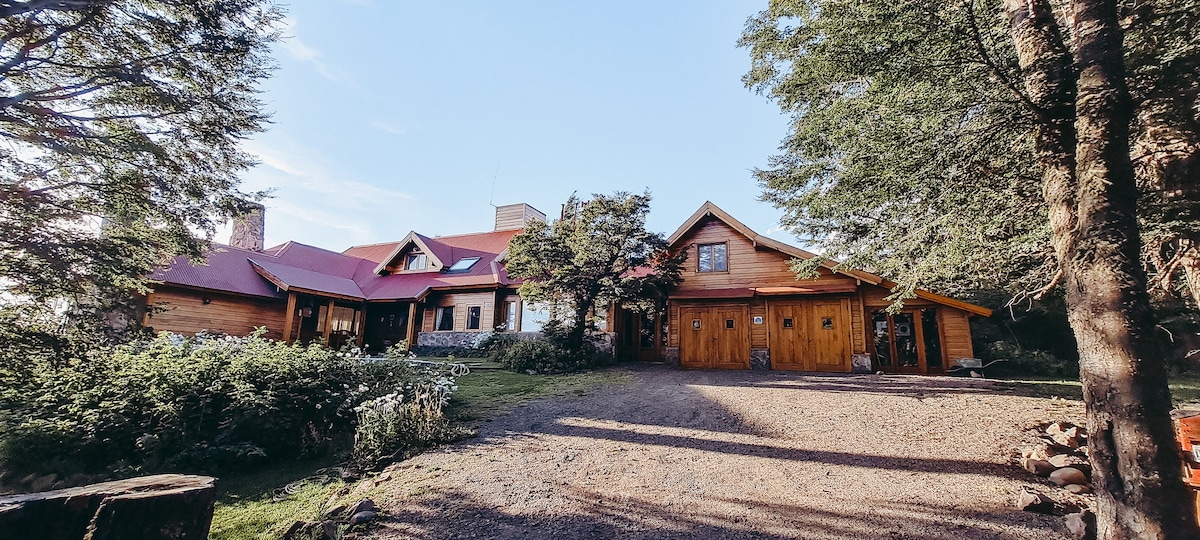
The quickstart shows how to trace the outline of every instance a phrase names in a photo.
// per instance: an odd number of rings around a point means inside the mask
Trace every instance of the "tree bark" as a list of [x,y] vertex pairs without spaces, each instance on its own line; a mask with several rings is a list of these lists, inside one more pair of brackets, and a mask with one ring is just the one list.
[[1073,45],[1079,70],[1076,105],[1076,229],[1063,262],[1069,320],[1077,340],[1089,432],[1089,448],[1097,497],[1098,538],[1102,540],[1139,538],[1188,539],[1199,538],[1187,489],[1182,482],[1180,457],[1169,416],[1171,401],[1166,379],[1165,362],[1153,338],[1154,321],[1146,291],[1146,280],[1140,261],[1140,243],[1136,213],[1137,189],[1130,154],[1129,129],[1133,108],[1124,77],[1122,39],[1115,0],[1073,0],[1068,7]]

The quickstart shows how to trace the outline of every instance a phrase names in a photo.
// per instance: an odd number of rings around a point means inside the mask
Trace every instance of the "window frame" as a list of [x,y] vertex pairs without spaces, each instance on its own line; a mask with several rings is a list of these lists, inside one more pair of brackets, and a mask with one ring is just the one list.
[[[725,273],[729,271],[728,258],[728,247],[727,242],[712,242],[714,243],[697,244],[696,269],[696,273]],[[704,269],[702,265],[701,251],[707,249],[709,256],[709,269]],[[724,268],[718,268],[715,246],[721,246],[721,253],[720,266]]]
[[[452,306],[439,306],[435,308],[434,331],[454,331],[454,327],[455,323],[454,319],[455,315],[454,312],[455,306],[451,305]],[[448,312],[449,316],[449,328],[444,329],[442,328],[446,313]]]
[[[416,272],[428,269],[428,256],[423,252],[414,251],[409,253],[405,256],[403,268],[403,272]],[[413,269],[412,264],[415,261],[420,261],[420,266]]]
[[[477,331],[481,329],[482,313],[482,306],[467,306],[466,310],[465,325],[465,330],[470,331]],[[472,326],[472,315],[474,312],[474,326]]]
[[[468,272],[483,258],[476,256],[474,257],[465,257],[460,259],[446,269],[446,273],[463,273]],[[458,266],[466,262],[465,266]]]

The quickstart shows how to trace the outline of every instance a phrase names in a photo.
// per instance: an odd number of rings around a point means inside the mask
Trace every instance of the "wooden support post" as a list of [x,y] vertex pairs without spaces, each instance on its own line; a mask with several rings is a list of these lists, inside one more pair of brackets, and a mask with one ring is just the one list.
[[141,323],[143,327],[151,327],[151,320],[155,306],[155,292],[150,292],[146,294],[145,305],[145,310],[143,314]]
[[514,325],[513,327],[515,332],[522,332],[523,304],[523,299],[518,296],[517,299],[516,313]]
[[365,301],[356,317],[356,321],[354,327],[357,333],[356,346],[360,348],[363,346],[365,336],[366,316],[366,311],[367,305]]
[[285,342],[290,342],[291,340],[292,327],[294,323],[294,318],[296,311],[296,293],[289,291],[284,320],[284,327],[282,331],[282,340]]
[[410,351],[414,349],[416,345],[416,328],[415,324],[416,316],[416,310],[417,302],[414,301],[409,304],[409,311],[407,321],[406,339],[408,343],[408,347]]
[[333,312],[335,305],[335,300],[331,298],[328,302],[325,316],[323,338],[327,346],[328,346],[332,330],[333,318]]

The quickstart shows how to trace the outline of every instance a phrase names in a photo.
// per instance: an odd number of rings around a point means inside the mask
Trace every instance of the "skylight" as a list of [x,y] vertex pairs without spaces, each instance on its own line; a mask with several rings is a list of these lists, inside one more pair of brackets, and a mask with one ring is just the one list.
[[460,259],[451,266],[446,272],[463,272],[467,271],[482,258],[478,257],[468,257]]

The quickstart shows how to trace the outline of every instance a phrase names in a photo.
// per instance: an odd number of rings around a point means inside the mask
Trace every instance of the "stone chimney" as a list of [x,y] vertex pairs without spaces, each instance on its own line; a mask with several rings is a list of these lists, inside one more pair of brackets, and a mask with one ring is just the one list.
[[234,219],[232,232],[229,245],[235,247],[247,250],[260,251],[264,250],[265,207],[257,203],[246,202],[243,207],[243,213]]
[[519,203],[510,205],[496,207],[495,214],[495,231],[500,231],[522,229],[531,221],[536,220],[546,222],[546,215],[529,205],[524,203]]

